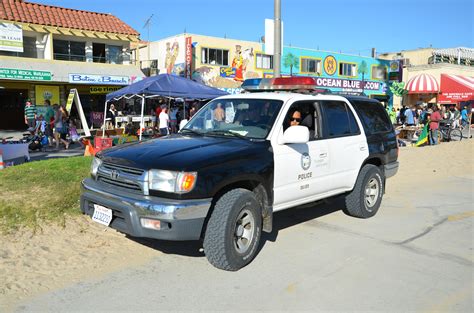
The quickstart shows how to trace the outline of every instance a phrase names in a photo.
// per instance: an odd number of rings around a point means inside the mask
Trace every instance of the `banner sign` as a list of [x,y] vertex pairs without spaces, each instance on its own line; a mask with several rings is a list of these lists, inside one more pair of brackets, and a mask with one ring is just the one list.
[[104,121],[104,112],[92,111],[90,114],[90,120],[93,125],[102,125]]
[[[348,90],[362,90],[362,81],[358,80],[352,80],[332,78],[315,78],[316,84],[317,86],[321,87],[342,88]],[[381,85],[380,82],[364,81],[364,90],[379,90]]]
[[4,68],[0,68],[0,79],[4,79],[25,80],[48,81],[51,81],[52,77],[51,72],[31,70],[13,69]]
[[220,67],[220,76],[222,77],[231,78],[235,78],[236,72],[236,68],[228,67]]
[[192,71],[191,66],[192,68],[192,37],[186,37],[185,42],[185,78],[187,78],[191,79]]
[[22,30],[21,26],[7,23],[0,22],[0,50],[6,51],[17,52],[23,52],[23,37]]
[[43,105],[45,100],[49,100],[51,104],[51,105],[60,103],[60,90],[59,86],[40,85],[36,85],[35,87],[35,91],[36,105],[39,106]]
[[90,89],[90,94],[107,94],[118,90],[122,88],[123,87],[111,86],[91,86]]
[[75,96],[77,92],[77,89],[71,89],[69,93],[68,98],[66,104],[66,109],[68,113],[70,113],[74,99]]
[[92,84],[115,85],[128,85],[130,80],[128,76],[116,76],[100,75],[78,74],[69,74],[69,82],[79,84]]

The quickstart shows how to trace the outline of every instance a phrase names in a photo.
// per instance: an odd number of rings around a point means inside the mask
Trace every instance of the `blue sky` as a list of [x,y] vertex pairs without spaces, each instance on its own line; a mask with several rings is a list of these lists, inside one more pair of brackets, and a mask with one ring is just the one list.
[[[284,44],[299,47],[310,48],[354,54],[369,55],[371,47],[375,47],[379,53],[413,49],[432,46],[438,48],[455,47],[459,46],[474,47],[474,0],[394,0],[390,1],[382,0],[281,0],[282,6],[281,14],[284,25]],[[257,41],[264,35],[264,18],[274,18],[274,0],[110,0],[28,0],[34,2],[84,10],[114,14],[139,32],[143,40],[147,40],[147,30],[143,27],[147,19],[153,14],[149,40],[157,40],[185,32],[211,36]]]

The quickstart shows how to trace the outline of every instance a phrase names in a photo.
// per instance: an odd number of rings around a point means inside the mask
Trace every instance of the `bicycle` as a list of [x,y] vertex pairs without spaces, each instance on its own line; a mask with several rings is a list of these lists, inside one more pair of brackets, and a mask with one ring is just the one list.
[[462,132],[461,130],[457,128],[453,128],[452,125],[451,121],[449,121],[443,120],[445,121],[440,121],[439,125],[438,134],[438,141],[440,142],[461,141],[463,137]]

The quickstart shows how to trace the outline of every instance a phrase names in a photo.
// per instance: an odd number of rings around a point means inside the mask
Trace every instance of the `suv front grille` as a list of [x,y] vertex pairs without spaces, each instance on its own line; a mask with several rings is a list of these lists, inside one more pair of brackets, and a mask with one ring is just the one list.
[[97,177],[97,181],[113,187],[122,189],[131,192],[143,194],[147,194],[147,188],[145,188],[146,184],[145,179],[145,171],[141,169],[134,168],[108,163],[103,163],[98,170]]

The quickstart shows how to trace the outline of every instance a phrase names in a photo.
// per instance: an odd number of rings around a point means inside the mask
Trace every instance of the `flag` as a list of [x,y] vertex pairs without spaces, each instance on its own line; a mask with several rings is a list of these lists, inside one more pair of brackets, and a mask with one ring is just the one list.
[[418,136],[418,140],[415,145],[417,147],[427,142],[428,142],[428,124],[429,126],[428,122],[424,127],[419,137]]

